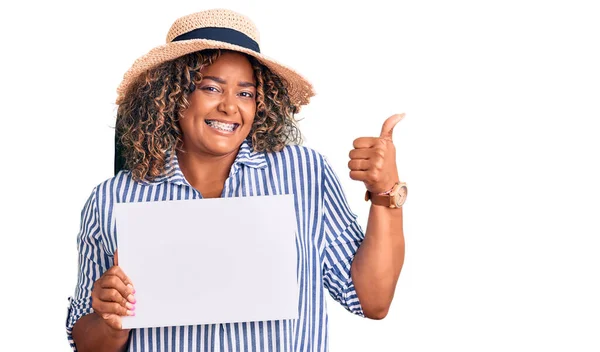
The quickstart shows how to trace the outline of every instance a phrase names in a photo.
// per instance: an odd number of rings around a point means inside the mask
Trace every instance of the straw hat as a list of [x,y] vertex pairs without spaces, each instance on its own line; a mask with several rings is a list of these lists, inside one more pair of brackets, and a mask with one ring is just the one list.
[[314,94],[312,86],[306,79],[293,70],[260,53],[258,29],[250,19],[238,13],[223,9],[214,9],[191,14],[177,19],[170,28],[166,40],[166,44],[156,47],[143,56],[137,59],[132,66],[125,74],[123,80],[117,90],[118,95],[116,103],[120,104],[129,88],[139,75],[158,65],[196,51],[207,49],[226,49],[245,53],[254,57],[287,82],[287,89],[292,103],[299,105],[306,105]]

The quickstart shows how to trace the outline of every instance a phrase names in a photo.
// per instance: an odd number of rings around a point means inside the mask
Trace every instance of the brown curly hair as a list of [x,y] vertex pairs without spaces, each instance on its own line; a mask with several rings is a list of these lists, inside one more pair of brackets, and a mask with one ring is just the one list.
[[[226,50],[210,50],[192,53],[162,64],[140,76],[127,92],[117,111],[116,138],[125,162],[125,168],[131,171],[134,180],[153,180],[164,173],[168,152],[172,155],[182,144],[182,133],[178,123],[189,106],[188,96],[193,92],[202,78],[199,70],[211,64]],[[299,111],[299,107],[291,102],[286,88],[288,84],[267,67],[251,56],[246,55],[252,66],[257,84],[256,105],[256,115],[248,138],[251,138],[254,150],[258,152],[278,152],[287,144],[301,144],[302,137],[294,116]]]

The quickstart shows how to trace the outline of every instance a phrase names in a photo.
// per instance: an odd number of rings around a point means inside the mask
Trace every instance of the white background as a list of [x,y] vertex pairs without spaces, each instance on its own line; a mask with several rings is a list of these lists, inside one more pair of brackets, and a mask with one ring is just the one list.
[[599,219],[600,83],[600,14],[591,1],[401,1],[392,6],[377,0],[336,7],[325,1],[284,4],[245,1],[79,2],[47,1],[3,4],[0,13],[1,44],[2,198],[1,232],[2,308],[0,351],[68,351],[64,327],[67,297],[73,293],[76,280],[76,239],[81,208],[95,185],[112,176],[116,86],[135,59],[163,41],[172,22],[179,16],[211,7],[227,7],[252,17],[261,31],[263,52],[297,69],[312,81],[319,95],[301,113],[305,144],[328,156],[339,176],[355,213],[366,227],[368,206],[362,199],[365,186],[347,176],[347,155],[356,137],[378,135],[383,120],[394,113],[407,112],[394,133],[400,177],[410,185],[405,211],[406,261],[388,317],[380,322],[357,318],[329,300],[331,351],[600,351]]

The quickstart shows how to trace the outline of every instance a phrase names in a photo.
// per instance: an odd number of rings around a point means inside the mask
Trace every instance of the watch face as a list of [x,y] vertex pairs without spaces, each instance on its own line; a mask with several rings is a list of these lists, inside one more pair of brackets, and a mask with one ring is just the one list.
[[399,188],[398,193],[395,198],[396,202],[395,202],[396,207],[401,207],[404,203],[406,199],[407,193],[407,187],[404,185]]

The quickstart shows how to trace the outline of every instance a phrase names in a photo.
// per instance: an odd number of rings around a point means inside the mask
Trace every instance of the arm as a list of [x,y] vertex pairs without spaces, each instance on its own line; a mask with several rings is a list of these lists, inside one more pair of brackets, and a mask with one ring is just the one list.
[[[102,250],[100,223],[95,189],[85,205],[81,215],[81,225],[77,241],[78,243],[79,258],[78,279],[74,297],[70,299],[70,305],[66,327],[69,341],[74,351],[125,351],[128,338],[129,331],[112,328],[95,310],[92,306],[93,300],[95,307],[103,302],[99,299],[94,301],[92,297],[92,291],[99,278],[107,274],[107,270],[112,264],[112,259]],[[118,271],[114,267],[108,273]],[[114,316],[108,318],[114,320]]]
[[93,351],[98,352],[122,352],[126,351],[129,337],[129,330],[116,330],[108,326],[100,316],[95,313],[91,313],[80,318],[75,324],[73,328],[72,335],[77,347],[78,351],[83,352]]
[[402,225],[402,208],[392,209],[381,206],[371,205],[365,238],[357,252],[353,261],[351,271],[356,291],[362,306],[365,316],[374,319],[381,319],[386,316],[392,301],[397,281],[404,262],[404,239]]
[[[357,294],[363,308],[365,316],[375,319],[381,319],[386,316],[392,301],[395,289],[404,261],[405,247],[403,229],[403,208],[395,209],[377,205],[371,205],[365,239],[358,250],[352,264],[351,273]],[[354,141],[355,149],[350,152],[350,161],[348,165],[351,179],[362,181],[370,192],[377,193],[388,190],[399,179],[396,164],[396,154],[392,139],[392,132],[395,125],[403,118],[404,114],[392,116],[385,121],[379,138],[362,137]]]
[[322,259],[323,280],[324,286],[329,292],[333,299],[349,311],[360,316],[365,316],[358,298],[350,272],[353,258],[365,236],[363,231],[356,220],[356,215],[350,209],[338,179],[333,170],[323,157],[323,167],[322,190],[323,218],[322,235],[325,241],[321,255]]

